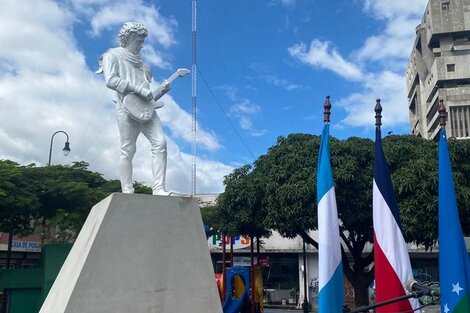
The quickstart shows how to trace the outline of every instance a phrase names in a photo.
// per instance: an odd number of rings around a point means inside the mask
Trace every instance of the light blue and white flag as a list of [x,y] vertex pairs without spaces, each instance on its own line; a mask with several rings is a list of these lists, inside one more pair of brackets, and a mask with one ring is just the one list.
[[319,249],[319,313],[342,313],[344,302],[344,287],[340,241],[337,209],[333,178],[329,154],[329,124],[326,124],[322,133],[317,172],[317,190],[318,212],[318,231],[319,235],[318,239]]

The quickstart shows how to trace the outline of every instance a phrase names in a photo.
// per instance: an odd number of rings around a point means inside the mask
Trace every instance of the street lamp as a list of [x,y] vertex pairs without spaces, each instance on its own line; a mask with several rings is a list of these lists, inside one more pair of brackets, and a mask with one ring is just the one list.
[[307,292],[308,292],[307,287],[307,269],[306,256],[307,258],[306,251],[306,243],[304,239],[303,241],[303,273],[304,293],[304,299],[302,304],[302,308],[304,313],[308,313],[310,310],[309,311],[309,306]]
[[50,149],[49,154],[48,165],[52,164],[51,163],[51,158],[53,142],[54,137],[57,133],[61,133],[65,134],[67,139],[66,140],[64,148],[62,150],[64,154],[64,156],[68,156],[70,152],[71,151],[69,142],[69,138],[68,134],[64,131],[59,130],[54,133],[51,138]]

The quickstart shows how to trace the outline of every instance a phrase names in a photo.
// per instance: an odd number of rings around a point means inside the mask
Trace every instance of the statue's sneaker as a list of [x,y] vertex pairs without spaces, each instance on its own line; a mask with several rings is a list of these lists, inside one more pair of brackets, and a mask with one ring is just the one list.
[[177,196],[180,194],[174,191],[168,191],[163,189],[153,190],[153,195],[166,196]]

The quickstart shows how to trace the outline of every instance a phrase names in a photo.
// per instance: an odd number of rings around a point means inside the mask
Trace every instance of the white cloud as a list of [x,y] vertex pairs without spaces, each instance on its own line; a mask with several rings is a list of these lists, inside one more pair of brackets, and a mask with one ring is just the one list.
[[141,0],[123,0],[118,2],[110,0],[68,0],[68,2],[76,12],[85,16],[87,20],[90,20],[92,35],[99,36],[103,30],[111,30],[121,26],[124,22],[133,21],[138,21],[144,24],[149,31],[148,39],[154,43],[158,43],[166,47],[170,46],[176,42],[174,35],[174,28],[178,25],[174,18],[162,16],[157,8],[152,5],[147,5]]
[[[165,106],[157,111],[162,120],[162,122],[170,128],[172,135],[176,138],[181,138],[188,142],[192,142],[192,131],[191,133],[192,118],[191,114],[183,110],[170,96],[166,95],[161,99],[165,102]],[[211,151],[218,151],[221,147],[216,134],[205,130],[198,124],[196,125],[197,133],[196,142],[201,148]]]
[[278,76],[272,75],[262,75],[261,78],[265,80],[267,82],[277,87],[280,87],[288,91],[290,91],[298,89],[302,87],[302,86],[291,82],[291,81],[284,79],[276,77]]
[[[279,87],[287,91],[290,91],[298,89],[303,88],[303,86],[295,83],[287,79],[279,78],[278,75],[274,74],[272,68],[260,63],[253,63],[248,67],[254,71],[255,75],[247,77],[247,79],[252,80],[258,79],[259,80],[267,83],[276,87]],[[247,89],[252,89],[251,87]]]
[[[117,172],[119,156],[119,142],[114,110],[109,90],[105,87],[103,79],[88,69],[73,34],[73,29],[77,21],[74,9],[81,5],[85,8],[87,4],[103,8],[111,3],[107,1],[73,0],[75,6],[67,8],[55,1],[43,0],[3,0],[0,12],[0,97],[0,141],[0,159],[10,159],[21,164],[34,162],[41,166],[47,164],[51,135],[58,130],[65,130],[70,137],[71,155],[65,158],[61,153],[66,137],[59,133],[54,138],[52,164],[62,164],[74,161],[85,161],[90,163],[90,169],[102,173],[109,179],[117,179]],[[188,193],[192,165],[186,161],[190,157],[175,144],[176,137],[190,143],[191,117],[172,99],[171,94],[165,96],[166,106],[158,111],[163,123],[170,130],[167,134],[168,146],[168,159],[167,182],[169,188]],[[199,161],[205,176],[196,178],[202,182],[198,192],[221,192],[223,188],[221,177],[231,171],[232,167],[200,157]],[[134,179],[151,185],[150,169],[151,159],[149,145],[144,136],[139,136],[138,151],[134,160]],[[216,135],[199,126],[198,143],[200,149],[215,151],[221,148]],[[154,38],[164,45],[174,42],[172,31],[161,28],[162,33]],[[104,19],[94,24],[96,34],[107,27]],[[90,14],[91,19],[82,22],[97,21],[98,15],[80,10],[79,14]],[[156,8],[150,7],[146,17],[156,12]],[[132,3],[143,5],[140,1],[126,1],[128,5]],[[117,18],[107,21],[112,24]],[[154,29],[156,24],[148,23]]]
[[163,55],[159,52],[155,50],[152,46],[148,44],[144,44],[144,46],[141,51],[142,58],[146,61],[145,62],[151,65],[154,65],[160,68],[167,69],[168,69],[172,68],[171,64],[167,61],[165,59]]
[[241,116],[239,120],[240,127],[245,130],[249,130],[253,128],[253,125],[252,120],[245,116]]
[[363,0],[364,4],[364,10],[369,13],[374,15],[377,18],[382,18],[389,19],[394,18],[400,16],[408,16],[412,15],[423,16],[425,7],[428,1],[429,0],[415,0],[411,1],[407,0],[396,0],[392,1],[388,0]]
[[252,103],[247,99],[242,99],[242,100],[231,107],[230,112],[231,113],[239,115],[244,114],[254,114],[260,111],[260,107],[259,106]]
[[[204,158],[200,158],[198,157],[196,162],[197,166],[196,185],[198,193],[210,193],[215,190],[220,191],[224,189],[223,182],[224,176],[232,172],[235,168],[232,166],[226,165],[219,162],[214,161]],[[182,158],[185,162],[185,164],[191,164],[192,155],[186,154],[182,154]]]
[[374,109],[376,103],[376,99],[380,97],[383,110],[383,114],[382,122],[384,128],[393,129],[399,127],[403,127],[403,123],[408,122],[408,109],[405,91],[405,82],[403,76],[388,71],[384,71],[373,75],[368,80],[364,82],[364,90],[361,92],[354,93],[345,98],[338,100],[337,105],[343,108],[347,113],[347,117],[340,122],[338,126],[346,126],[365,127],[370,128],[374,126],[375,121],[374,116],[375,116]]
[[360,68],[356,65],[344,59],[335,49],[331,48],[329,42],[323,42],[315,38],[311,43],[309,48],[303,43],[297,44],[287,49],[290,55],[304,63],[314,67],[315,68],[330,70],[343,77],[349,80],[359,81],[363,78],[363,74]]
[[384,68],[394,70],[398,70],[397,61],[401,61],[400,66],[407,60],[411,52],[412,44],[415,38],[415,28],[421,21],[426,6],[427,0],[418,0],[414,1],[400,0],[395,1],[381,0],[363,0],[363,5],[364,11],[382,22],[384,26],[383,30],[372,36],[367,39],[362,47],[355,52],[355,57],[362,61],[377,61],[383,63]]
[[[25,70],[42,71],[53,74],[53,70],[57,67],[64,67],[68,64],[81,66],[83,62],[83,56],[79,53],[75,51],[70,51],[69,48],[74,45],[73,40],[69,36],[69,31],[71,26],[68,21],[72,17],[64,11],[60,9],[58,5],[53,2],[42,5],[33,1],[20,1],[4,0],[0,14],[2,27],[0,27],[0,39],[1,37],[0,54],[3,64],[10,63],[10,69],[17,73]],[[61,29],[56,29],[54,35],[50,35],[50,30],[58,24],[61,24]]]
[[357,84],[362,90],[349,95],[337,102],[347,113],[346,118],[339,123],[340,127],[350,126],[370,128],[374,121],[374,108],[376,98],[381,98],[383,110],[383,121],[384,127],[403,128],[408,124],[408,112],[404,74],[406,63],[410,54],[415,37],[415,27],[419,24],[424,12],[427,0],[408,1],[404,0],[391,1],[387,0],[362,0],[364,12],[371,15],[382,23],[384,27],[378,27],[378,32],[366,39],[363,45],[350,53],[348,58],[344,57],[327,43],[316,39],[312,40],[309,49],[302,43],[296,44],[288,49],[290,55],[304,63],[317,69],[327,69],[348,80]]
[[291,7],[295,5],[297,0],[271,0],[269,3],[270,6],[275,6],[280,5],[286,7]]
[[251,137],[259,137],[264,135],[267,131],[263,129],[259,129],[255,127],[252,118],[260,111],[260,107],[247,99],[233,99],[237,101],[230,109],[229,114],[236,117],[238,121],[240,128],[248,132]]
[[364,44],[354,55],[362,62],[378,61],[385,64],[383,65],[385,66],[395,60],[399,60],[402,62],[408,59],[411,52],[412,44],[415,38],[415,27],[419,24],[420,20],[417,18],[412,18],[404,16],[399,16],[387,21],[386,26],[383,32],[377,35],[372,36],[367,39]]
[[250,132],[250,136],[255,137],[261,137],[265,135],[268,131],[265,129],[251,129]]
[[261,107],[254,103],[250,100],[246,98],[240,97],[238,94],[238,90],[235,86],[224,85],[222,86],[218,86],[217,89],[223,90],[227,98],[233,103],[228,111],[228,115],[236,118],[238,122],[240,128],[244,130],[252,137],[258,137],[262,136],[267,133],[267,130],[261,129],[256,128],[254,124],[252,119],[261,111]]

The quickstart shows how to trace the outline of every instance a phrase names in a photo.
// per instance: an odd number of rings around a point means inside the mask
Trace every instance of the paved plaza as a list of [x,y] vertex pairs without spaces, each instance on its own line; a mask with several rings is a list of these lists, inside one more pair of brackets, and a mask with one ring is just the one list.
[[[264,313],[294,313],[292,312],[299,313],[303,313],[303,311],[298,309],[285,309],[269,308],[265,308]],[[440,306],[429,306],[427,307],[422,309],[421,312],[424,313],[440,313]],[[314,310],[313,313],[314,313],[318,311]]]

